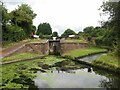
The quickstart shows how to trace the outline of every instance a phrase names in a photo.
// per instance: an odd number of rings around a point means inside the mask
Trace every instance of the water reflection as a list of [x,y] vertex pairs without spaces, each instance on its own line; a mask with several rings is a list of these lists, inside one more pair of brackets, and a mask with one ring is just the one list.
[[108,88],[118,88],[118,86],[119,86],[117,81],[115,80],[119,78],[114,79],[116,78],[112,77],[107,77],[104,75],[99,75],[99,74],[94,72],[93,70],[92,72],[92,68],[87,68],[83,69],[73,70],[66,71],[62,71],[58,70],[60,71],[55,70],[51,72],[53,73],[42,73],[38,72],[37,74],[38,76],[34,79],[35,83],[35,85],[39,87],[40,88],[101,88],[101,87],[105,89],[103,90],[106,90]]
[[[120,80],[120,76],[113,73],[107,72],[103,70],[99,70],[94,68],[88,67],[90,66],[86,66],[80,67],[83,69],[80,69],[70,68],[69,63],[68,65],[64,62],[60,63],[58,63],[53,67],[52,67],[50,72],[46,73],[47,72],[42,73],[38,71],[37,73],[37,77],[34,79],[35,85],[39,88],[102,88],[102,90],[113,90],[113,88],[119,88],[120,90],[120,84],[119,86]],[[98,57],[102,55],[105,55],[103,54],[97,54],[97,55],[86,57],[82,59],[85,60],[89,62],[96,59]],[[78,64],[74,64],[74,66],[76,65]],[[66,61],[67,63],[69,62],[67,61]],[[63,64],[64,63],[65,63],[65,65]]]
[[[73,70],[67,69],[69,68],[61,67],[57,67],[55,71],[59,72],[58,73],[62,72],[63,74],[63,72],[68,73],[75,73],[75,71]],[[53,73],[53,69],[51,72]]]
[[104,71],[103,70],[93,69],[93,71],[97,74],[103,75],[107,77],[108,79],[109,80],[104,79],[100,81],[100,83],[99,87],[103,87],[107,89],[108,90],[115,90],[113,89],[118,90],[120,89],[120,84],[119,86],[120,82],[120,76],[117,74]]
[[88,72],[92,72],[92,68],[89,67],[88,70]]

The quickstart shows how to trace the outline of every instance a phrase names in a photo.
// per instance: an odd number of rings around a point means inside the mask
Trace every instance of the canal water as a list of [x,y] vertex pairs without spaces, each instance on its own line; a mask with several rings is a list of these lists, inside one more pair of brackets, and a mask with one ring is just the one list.
[[[42,73],[38,71],[37,73],[37,77],[35,78],[34,79],[35,85],[39,88],[102,88],[102,90],[112,90],[112,88],[120,88],[119,84],[120,82],[120,76],[114,73],[111,73],[103,70],[99,70],[95,68],[89,67],[87,67],[79,69],[68,70],[64,71],[56,69],[56,67],[54,67],[54,69],[49,72],[45,73]],[[82,58],[82,60],[84,59],[88,61],[90,60],[91,63],[92,59],[91,61],[92,58],[94,61],[94,59],[99,57],[100,56],[105,54],[95,54],[97,55],[88,56],[84,58]],[[85,59],[88,58],[89,60]],[[108,89],[109,88],[111,89]]]
[[106,55],[106,53],[99,53],[101,54],[97,54],[88,56],[78,59],[78,60],[87,62],[91,63],[93,61],[97,58],[103,55]]

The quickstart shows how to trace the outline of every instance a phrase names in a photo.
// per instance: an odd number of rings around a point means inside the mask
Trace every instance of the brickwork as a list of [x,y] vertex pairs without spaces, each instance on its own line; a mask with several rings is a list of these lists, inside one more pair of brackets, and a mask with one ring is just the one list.
[[87,47],[89,45],[86,43],[61,43],[61,49],[62,53],[63,53],[73,50]]
[[[22,46],[14,50],[13,52],[9,53],[10,54],[5,56],[8,56],[19,53],[28,53],[26,52],[30,53],[34,53],[46,55],[50,54],[49,51],[50,53],[51,45],[49,45],[49,42],[44,42],[46,43],[35,43],[25,44]],[[59,45],[57,45],[57,50],[60,51],[60,54],[73,50],[87,47],[89,45],[86,43],[69,43],[63,42],[65,43],[59,43]]]

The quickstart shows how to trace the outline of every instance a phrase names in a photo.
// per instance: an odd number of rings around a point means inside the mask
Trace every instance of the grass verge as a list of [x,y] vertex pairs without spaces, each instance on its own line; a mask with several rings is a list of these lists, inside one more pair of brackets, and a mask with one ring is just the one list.
[[17,45],[21,43],[27,42],[28,44],[31,43],[35,43],[48,41],[45,39],[27,39],[25,40],[16,42],[8,41],[3,41],[2,44],[2,49],[4,50],[10,47]]
[[91,63],[94,65],[102,67],[106,69],[111,70],[116,72],[120,72],[120,67],[118,62],[118,58],[113,56],[109,54],[105,55],[104,55],[98,58],[94,61]]
[[2,50],[3,50],[16,45],[20,43],[29,42],[29,39],[25,40],[16,42],[8,41],[3,41],[2,44]]
[[37,56],[41,56],[39,54],[29,53],[20,53],[22,54],[18,54],[8,57],[2,59],[2,62],[12,61],[15,60],[20,60],[18,59],[22,60],[20,59],[25,59]]
[[37,43],[40,42],[38,43],[45,42],[47,41],[47,39],[30,39],[30,42],[28,43]]
[[84,48],[71,51],[63,54],[62,56],[65,57],[70,57],[74,59],[74,58],[79,57],[86,56],[90,54],[98,53],[102,52],[106,52],[106,49],[104,49],[96,47],[87,47],[89,48]]
[[75,39],[71,40],[65,40],[65,42],[67,42],[70,43],[68,42],[73,43],[71,42],[76,43],[84,43],[86,41],[82,40]]

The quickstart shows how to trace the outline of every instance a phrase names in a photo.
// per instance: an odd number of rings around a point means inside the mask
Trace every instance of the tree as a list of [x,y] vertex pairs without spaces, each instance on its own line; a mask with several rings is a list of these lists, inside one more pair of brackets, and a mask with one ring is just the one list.
[[21,4],[21,6],[18,6],[18,10],[21,11],[23,11],[33,19],[35,18],[37,14],[35,14],[30,6],[27,5],[29,4]]
[[8,13],[6,8],[4,7],[2,6],[4,5],[0,5],[0,10],[2,10],[2,40],[5,41],[16,41],[14,42],[22,40],[29,37],[31,34],[31,32],[35,30],[36,29],[35,26],[32,25],[33,21],[32,21],[34,17],[35,19],[36,14],[34,13],[33,12],[31,8],[26,4],[21,4],[23,5],[17,7],[19,8],[12,11],[9,13]]
[[75,35],[76,34],[73,30],[69,29],[65,30],[65,32],[60,36],[63,37],[68,37],[70,35]]
[[43,23],[39,24],[37,32],[38,35],[42,34],[43,35],[51,35],[52,33],[52,29],[49,23]]
[[21,27],[17,26],[13,25],[15,26],[9,25],[6,26],[6,27],[8,31],[8,33],[3,33],[3,37],[5,41],[14,41],[14,42],[22,40],[25,38],[25,33],[23,29]]
[[36,26],[32,25],[32,32],[36,32]]
[[92,34],[94,31],[94,27],[93,26],[89,26],[83,29],[83,30],[86,35],[90,36],[94,36],[94,34]]
[[[107,31],[107,34],[109,35],[106,35],[105,39],[111,39],[110,41],[112,44],[112,45],[116,52],[116,56],[117,54],[120,58],[120,47],[119,49],[120,43],[119,44],[120,40],[119,37],[120,39],[120,30],[119,32],[120,28],[120,24],[119,26],[120,22],[120,1],[118,2],[104,2],[102,6],[101,7],[102,10],[104,14],[109,14],[109,20],[108,21],[103,23],[103,27],[109,28],[110,31]],[[112,36],[112,39],[110,37],[109,36]]]
[[[2,34],[2,39],[4,41],[6,37],[7,32],[8,33],[7,25],[9,22],[9,14],[6,8],[2,5],[0,5],[0,14],[2,18],[0,18],[1,19],[3,20],[0,20],[0,24],[2,25],[2,31],[0,31]],[[5,37],[3,37],[4,36],[5,34]]]
[[20,6],[18,6],[18,9],[16,9],[11,12],[11,18],[12,16],[11,21],[11,23],[15,25],[19,25],[17,26],[22,27],[25,32],[27,38],[28,37],[29,37],[32,32],[32,25],[33,21],[32,21],[35,17],[36,15],[31,8],[31,6],[30,8],[27,4],[23,4]]
[[54,37],[58,37],[58,33],[56,31],[52,33],[53,38]]
[[83,32],[81,31],[79,31],[78,34],[79,35],[83,34]]

